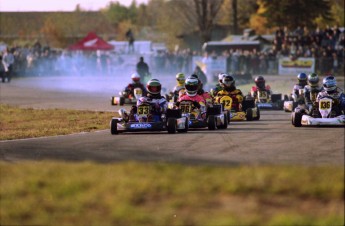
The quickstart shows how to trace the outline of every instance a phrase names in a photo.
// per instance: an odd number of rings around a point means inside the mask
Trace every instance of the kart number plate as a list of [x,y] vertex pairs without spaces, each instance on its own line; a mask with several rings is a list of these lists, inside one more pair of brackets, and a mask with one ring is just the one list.
[[191,113],[192,111],[192,104],[188,102],[181,102],[180,107],[182,113]]
[[224,106],[224,109],[229,110],[231,109],[232,103],[232,98],[228,96],[223,96],[220,100],[219,102]]
[[142,90],[140,89],[135,89],[134,92],[135,94],[140,95],[142,94]]
[[259,90],[258,94],[258,98],[261,99],[267,99],[267,92],[263,91],[260,92]]
[[148,115],[149,114],[149,110],[150,110],[149,106],[139,106],[138,109],[138,115]]
[[327,110],[331,108],[331,101],[327,99],[328,100],[320,100],[320,109],[323,110]]

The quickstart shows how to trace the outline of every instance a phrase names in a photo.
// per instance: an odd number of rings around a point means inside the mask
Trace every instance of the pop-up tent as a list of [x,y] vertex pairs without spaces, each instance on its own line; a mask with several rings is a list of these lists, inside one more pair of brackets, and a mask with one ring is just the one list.
[[67,49],[72,50],[82,50],[86,51],[87,50],[91,51],[102,50],[113,50],[114,48],[114,46],[108,43],[98,36],[93,32],[90,32],[86,37],[76,43],[72,45]]

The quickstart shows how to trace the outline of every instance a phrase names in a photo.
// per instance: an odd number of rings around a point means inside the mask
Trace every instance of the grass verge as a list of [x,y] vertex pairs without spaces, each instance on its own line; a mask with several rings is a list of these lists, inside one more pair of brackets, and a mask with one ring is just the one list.
[[0,140],[7,140],[25,138],[29,138],[47,136],[64,135],[74,133],[95,131],[109,128],[109,123],[114,113],[108,112],[80,111],[76,110],[54,109],[45,109],[21,108],[0,104]]
[[344,225],[344,168],[327,166],[310,167],[292,166],[251,166],[229,167],[199,166],[185,166],[176,164],[127,162],[103,165],[87,162],[74,164],[54,162],[24,162],[17,164],[0,162],[1,176],[0,196],[1,200],[0,225],[191,225],[337,225]]

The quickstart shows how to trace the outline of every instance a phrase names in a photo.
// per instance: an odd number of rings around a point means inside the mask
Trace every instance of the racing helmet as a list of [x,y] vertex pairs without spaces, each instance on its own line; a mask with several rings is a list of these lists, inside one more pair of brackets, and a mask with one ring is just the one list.
[[133,73],[131,76],[132,81],[135,83],[139,83],[140,81],[140,75],[137,73]]
[[317,74],[316,73],[312,73],[308,75],[308,82],[311,87],[316,87],[318,86],[319,78]]
[[326,77],[323,80],[323,85],[324,89],[328,92],[332,92],[336,90],[336,80],[334,76],[331,75]]
[[176,76],[176,78],[178,85],[183,86],[185,83],[185,79],[186,81],[185,76],[183,73],[177,73]]
[[203,88],[203,84],[201,80],[200,80],[198,75],[197,74],[193,74],[189,77],[194,78],[198,80],[198,86],[199,84],[198,90],[201,90]]
[[225,88],[231,88],[235,86],[235,81],[232,75],[227,75],[222,79],[222,83]]
[[223,78],[228,74],[224,73],[219,73],[218,76],[218,80],[221,85]]
[[186,92],[188,96],[195,96],[197,94],[199,87],[199,80],[197,78],[190,76],[192,77],[187,78],[185,84]]
[[306,85],[307,83],[307,75],[304,73],[299,73],[297,77],[299,84],[300,85]]
[[147,90],[148,93],[154,95],[160,94],[161,90],[161,84],[159,80],[157,79],[152,79],[148,81],[146,86]]
[[257,87],[258,87],[262,89],[266,88],[265,87],[265,80],[263,76],[257,76],[254,81],[255,81]]

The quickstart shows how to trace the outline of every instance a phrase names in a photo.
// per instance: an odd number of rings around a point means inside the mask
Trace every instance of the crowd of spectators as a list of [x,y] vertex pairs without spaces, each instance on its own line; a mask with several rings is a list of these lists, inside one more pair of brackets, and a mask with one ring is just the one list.
[[[193,56],[199,56],[204,54],[208,57],[222,57],[226,58],[227,72],[244,72],[252,74],[277,74],[278,70],[278,60],[282,57],[287,57],[294,59],[301,57],[311,57],[315,58],[316,72],[322,74],[330,73],[337,74],[344,72],[345,40],[345,36],[344,29],[340,30],[337,26],[331,27],[328,26],[324,29],[317,28],[312,30],[306,27],[299,27],[290,32],[286,27],[277,29],[274,35],[274,39],[270,48],[259,51],[255,50],[250,51],[238,49],[233,49],[225,50],[222,54],[194,52],[189,49],[176,50],[172,52],[166,51],[159,51],[151,56],[150,63],[151,72],[156,73],[168,72],[173,74],[177,72],[192,73],[194,69],[192,65]],[[14,60],[11,66],[11,73],[18,76],[63,75],[70,75],[100,74],[109,75],[113,74],[116,67],[124,63],[122,55],[111,53],[93,52],[85,54],[53,49],[49,47],[42,47],[40,43],[36,42],[33,46],[28,46],[8,48],[0,54],[0,58],[2,62],[0,65],[0,73],[4,73],[6,67],[4,67],[4,59],[7,54],[13,54]],[[133,66],[137,63],[133,61]]]

